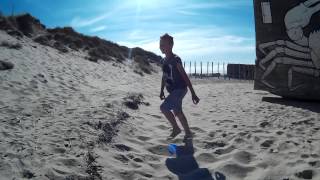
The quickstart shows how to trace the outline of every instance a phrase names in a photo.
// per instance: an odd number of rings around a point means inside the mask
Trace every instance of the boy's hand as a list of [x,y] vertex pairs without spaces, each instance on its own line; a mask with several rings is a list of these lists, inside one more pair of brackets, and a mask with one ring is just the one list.
[[197,96],[196,94],[192,94],[192,100],[194,104],[198,104],[200,100]]
[[165,96],[163,91],[161,91],[160,94],[160,98],[161,100],[165,99]]

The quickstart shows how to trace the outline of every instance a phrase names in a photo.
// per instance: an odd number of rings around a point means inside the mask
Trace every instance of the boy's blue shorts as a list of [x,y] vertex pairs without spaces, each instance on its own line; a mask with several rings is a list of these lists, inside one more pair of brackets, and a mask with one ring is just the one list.
[[183,89],[178,89],[174,90],[166,97],[164,101],[161,105],[160,107],[161,111],[169,111],[173,110],[175,112],[182,112],[182,101],[188,90],[187,91],[187,88]]

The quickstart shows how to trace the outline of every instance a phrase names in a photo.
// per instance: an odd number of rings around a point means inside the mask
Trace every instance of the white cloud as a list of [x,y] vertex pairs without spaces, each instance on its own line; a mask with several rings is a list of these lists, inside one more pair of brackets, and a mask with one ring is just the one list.
[[175,51],[179,54],[184,57],[194,56],[198,56],[198,57],[202,56],[222,58],[230,57],[232,53],[233,54],[251,54],[255,49],[253,39],[232,35],[212,35],[204,34],[198,31],[192,33],[191,31],[188,33],[186,33],[182,36],[177,36],[175,43]]
[[[224,33],[223,29],[215,28],[207,29],[209,28],[198,28],[194,29],[186,30],[174,33],[172,35],[174,38],[175,43],[173,51],[179,55],[185,60],[196,57],[208,57],[221,59],[224,58],[229,58],[230,61],[234,61],[242,59],[246,59],[247,62],[254,62],[255,48],[255,43],[253,38],[251,38],[229,34]],[[158,37],[154,38],[147,38],[143,40],[137,41],[124,42],[124,41],[117,43],[131,47],[140,47],[144,49],[155,53],[161,55],[159,48],[159,38]]]
[[130,48],[139,47],[145,49],[145,50],[153,52],[159,55],[161,54],[161,53],[159,49],[159,43],[158,38],[156,39],[148,39],[140,41],[132,42],[128,42],[122,41],[118,42],[118,44],[126,46]]
[[179,14],[191,16],[199,15],[200,14],[192,11],[183,10],[179,10],[177,11]]
[[71,21],[71,26],[74,27],[78,28],[90,26],[97,23],[102,21],[108,18],[114,18],[115,15],[120,11],[122,7],[117,7],[112,9],[106,9],[107,12],[96,16],[91,18],[86,18],[74,17]]
[[105,30],[107,27],[104,25],[96,27],[90,29],[90,32],[95,33],[95,32],[99,32]]
[[84,27],[92,25],[110,16],[110,14],[108,13],[106,14],[105,14],[89,19],[84,19],[77,17],[73,18],[71,22],[71,26],[74,27]]

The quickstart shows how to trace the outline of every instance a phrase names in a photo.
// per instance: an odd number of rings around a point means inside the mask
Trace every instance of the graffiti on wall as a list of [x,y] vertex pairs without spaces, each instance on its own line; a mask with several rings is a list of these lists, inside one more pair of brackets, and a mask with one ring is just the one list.
[[[296,82],[294,77],[302,75],[320,79],[320,28],[312,25],[315,21],[311,19],[320,14],[320,0],[309,0],[303,1],[283,0],[263,1],[255,0],[255,7],[256,28],[257,40],[257,55],[256,68],[260,70],[256,76],[256,80],[259,85],[257,89],[264,89],[280,93],[286,93],[293,94],[296,90],[300,95],[303,88],[313,86],[310,85],[311,81],[304,81]],[[287,81],[285,85],[278,82],[281,78]],[[278,66],[282,66],[278,70]],[[287,76],[285,78],[279,76]]]

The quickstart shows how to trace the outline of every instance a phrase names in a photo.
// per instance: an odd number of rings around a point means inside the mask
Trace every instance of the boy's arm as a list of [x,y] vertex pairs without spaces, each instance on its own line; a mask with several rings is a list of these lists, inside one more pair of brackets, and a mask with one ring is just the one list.
[[177,63],[177,68],[183,79],[186,83],[190,90],[192,95],[192,98],[195,104],[197,104],[198,103],[200,99],[197,97],[195,92],[193,88],[190,80],[184,69],[180,63]]
[[163,100],[165,98],[164,93],[164,86],[165,82],[164,84],[164,79],[162,75],[161,86],[160,95],[160,99]]
[[162,76],[161,83],[161,91],[159,92],[163,92],[164,90],[164,78]]

